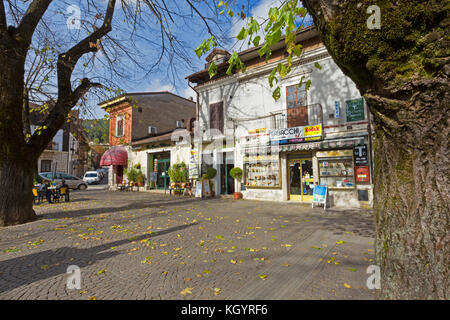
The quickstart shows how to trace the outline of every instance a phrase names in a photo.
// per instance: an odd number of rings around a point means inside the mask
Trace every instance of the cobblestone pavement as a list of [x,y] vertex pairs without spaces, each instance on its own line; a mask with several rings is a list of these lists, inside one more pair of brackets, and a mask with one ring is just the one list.
[[[374,235],[372,217],[367,211],[312,208],[308,205],[218,198],[205,200],[145,192],[111,192],[104,190],[89,190],[85,192],[73,192],[70,203],[44,204],[34,207],[40,219],[23,225],[0,228],[0,299],[373,299],[373,292],[366,288],[367,266],[374,263],[373,239]],[[67,267],[75,264],[81,268],[81,289],[67,289]]]

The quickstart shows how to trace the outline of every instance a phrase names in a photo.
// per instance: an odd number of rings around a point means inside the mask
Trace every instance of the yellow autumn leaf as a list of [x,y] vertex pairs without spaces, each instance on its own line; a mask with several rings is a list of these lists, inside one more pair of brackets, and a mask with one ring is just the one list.
[[193,287],[192,289],[192,287],[188,287],[184,289],[179,293],[182,295],[192,294]]
[[344,286],[347,288],[352,288],[352,286],[346,283],[344,283]]

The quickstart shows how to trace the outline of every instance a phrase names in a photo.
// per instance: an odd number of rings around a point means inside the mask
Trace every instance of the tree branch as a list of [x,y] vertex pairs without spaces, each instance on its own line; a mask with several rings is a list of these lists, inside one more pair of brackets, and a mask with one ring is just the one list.
[[7,30],[6,14],[5,11],[3,0],[0,0],[0,32],[3,32]]
[[23,47],[28,48],[31,43],[34,32],[36,28],[42,17],[46,11],[52,0],[34,0],[29,6],[17,28],[16,35],[16,39],[23,42]]
[[86,53],[98,51],[97,41],[107,34],[112,30],[112,21],[116,0],[109,0],[103,25],[74,46],[65,53],[59,55],[57,64],[58,74],[58,96],[71,93],[71,85],[70,81],[72,73],[79,59]]
[[70,111],[91,87],[101,87],[101,84],[92,82],[86,78],[82,79],[80,85],[72,91],[71,77],[74,69],[79,59],[85,54],[91,52],[95,52],[99,49],[96,42],[112,30],[112,20],[114,12],[116,0],[109,0],[103,25],[74,46],[65,53],[59,55],[57,65],[58,95],[58,99],[51,109],[51,110],[45,121],[47,128],[39,133],[35,132],[29,141],[28,146],[33,153],[40,154],[56,133],[58,129],[62,127],[66,118]]

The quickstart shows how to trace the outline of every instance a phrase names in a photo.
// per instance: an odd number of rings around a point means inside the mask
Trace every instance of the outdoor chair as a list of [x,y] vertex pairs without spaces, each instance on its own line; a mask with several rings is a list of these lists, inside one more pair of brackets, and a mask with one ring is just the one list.
[[118,184],[117,189],[120,191],[126,191],[127,186],[126,181],[122,181],[122,183],[120,184]]
[[62,187],[57,189],[53,199],[55,201],[59,201],[64,198],[65,203],[66,202],[69,202],[69,195],[68,188],[66,187]]
[[40,196],[37,188],[33,188],[32,190],[33,196],[33,204],[38,205],[39,205],[41,201],[41,197]]

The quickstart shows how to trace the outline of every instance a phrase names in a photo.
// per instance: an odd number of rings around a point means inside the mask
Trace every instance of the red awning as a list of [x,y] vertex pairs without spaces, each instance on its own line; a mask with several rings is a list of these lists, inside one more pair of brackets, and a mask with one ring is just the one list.
[[126,166],[127,164],[127,157],[128,159],[127,150],[123,147],[118,147],[114,146],[116,147],[112,147],[103,154],[100,161],[100,166],[121,165]]

